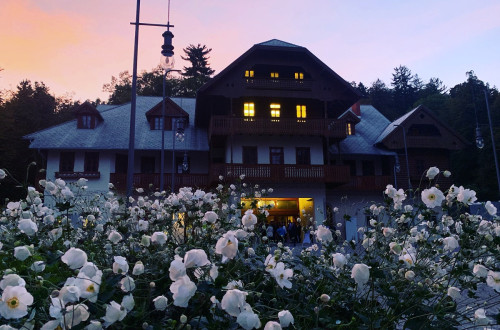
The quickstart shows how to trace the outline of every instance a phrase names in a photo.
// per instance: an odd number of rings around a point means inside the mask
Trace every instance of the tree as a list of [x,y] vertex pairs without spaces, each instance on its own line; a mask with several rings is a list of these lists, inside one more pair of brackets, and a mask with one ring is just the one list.
[[368,90],[368,92],[370,103],[389,119],[393,120],[397,118],[397,114],[394,108],[392,97],[392,92],[381,79],[377,79],[372,85]]
[[182,59],[190,62],[192,66],[183,68],[184,72],[182,74],[184,78],[183,85],[183,96],[195,96],[198,89],[209,80],[211,76],[215,71],[208,64],[209,57],[208,55],[212,50],[211,48],[207,48],[206,45],[202,45],[198,44],[197,47],[191,44],[182,50],[186,53],[186,57],[181,56]]
[[421,81],[417,76],[413,76],[410,69],[405,66],[400,65],[399,67],[394,68],[393,78],[391,84],[393,87],[393,95],[394,103],[395,107],[400,115],[402,115],[412,108],[411,107],[417,98],[418,87],[421,87]]
[[122,104],[130,101],[131,97],[132,83],[132,77],[128,71],[124,71],[120,73],[118,78],[112,76],[110,84],[103,84],[103,91],[108,92],[111,94],[108,99],[108,104]]

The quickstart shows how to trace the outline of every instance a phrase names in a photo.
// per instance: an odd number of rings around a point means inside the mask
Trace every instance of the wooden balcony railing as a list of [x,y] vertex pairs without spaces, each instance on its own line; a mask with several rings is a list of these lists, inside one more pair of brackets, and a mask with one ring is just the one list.
[[232,135],[236,134],[267,135],[296,135],[319,136],[329,137],[342,139],[346,137],[346,123],[344,120],[320,119],[275,118],[268,118],[248,117],[244,118],[240,117],[216,116],[211,117],[209,129],[209,139],[213,135]]
[[346,189],[354,191],[378,191],[383,192],[388,184],[394,184],[394,178],[391,176],[351,176],[349,182],[341,187],[342,189]]
[[266,89],[277,90],[275,89],[284,90],[302,90],[307,91],[312,89],[313,81],[305,79],[305,80],[288,79],[278,78],[244,78],[244,84],[246,88],[255,89]]
[[81,178],[90,179],[99,179],[100,177],[100,172],[76,172],[72,171],[74,172],[55,172],[55,176],[56,178],[67,179],[77,179]]
[[212,164],[210,171],[210,181],[214,182],[218,180],[219,174],[228,179],[234,179],[244,174],[246,181],[253,182],[286,183],[306,183],[313,182],[336,183],[348,183],[350,178],[348,166],[312,165],[276,165],[262,164],[256,165],[234,164]]
[[[208,174],[175,174],[175,185],[174,189],[177,190],[182,187],[193,187],[206,188],[208,185]],[[133,177],[133,188],[139,188],[150,189],[150,185],[152,185],[152,189],[159,188],[160,184],[160,174],[158,173],[147,174],[139,173],[135,173]],[[110,173],[110,181],[115,187],[119,191],[126,189],[127,179],[127,174],[123,173]],[[164,175],[164,182],[165,186],[164,189],[170,189],[172,182],[171,172]]]

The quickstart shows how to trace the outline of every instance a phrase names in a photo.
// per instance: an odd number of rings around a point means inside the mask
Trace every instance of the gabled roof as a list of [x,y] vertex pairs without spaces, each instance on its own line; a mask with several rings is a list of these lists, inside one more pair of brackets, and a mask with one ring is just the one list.
[[75,108],[74,113],[76,116],[81,115],[94,115],[102,121],[103,119],[100,113],[97,109],[97,108],[93,106],[91,103],[87,101]]
[[356,124],[360,122],[361,118],[356,115],[352,109],[353,108],[350,108],[347,110],[338,117],[338,119],[344,119],[348,121],[355,122]]
[[271,39],[271,40],[257,44],[258,45],[267,46],[286,47],[302,47],[300,46],[286,42],[276,39]]
[[[355,134],[348,136],[343,140],[339,144],[340,149],[340,153],[344,155],[348,154],[355,155],[397,155],[394,152],[375,147],[375,142],[377,138],[381,133],[390,123],[390,121],[380,113],[377,109],[370,105],[360,105],[361,113],[360,121],[356,126]],[[335,155],[339,150],[335,144],[330,147],[330,152]],[[346,113],[353,112],[350,108]]]
[[431,111],[423,105],[420,105],[415,108],[391,123],[386,128],[380,135],[377,139],[375,143],[378,144],[383,144],[386,139],[400,126],[404,126],[406,122],[410,122],[418,116],[423,113],[431,118],[434,122],[440,126],[442,126],[449,135],[452,136],[464,145],[470,144],[465,140],[457,133],[450,127],[444,123]]
[[312,60],[322,67],[327,72],[335,77],[344,87],[348,91],[354,95],[359,99],[363,95],[358,90],[353,87],[329,67],[325,64],[306,48],[276,39],[273,39],[262,43],[256,44],[253,46],[206,83],[198,90],[198,93],[203,92],[209,88],[223,77],[226,73],[230,71],[257,50],[262,49],[277,49],[281,48],[286,50],[306,53]]
[[[190,115],[186,112],[182,108],[169,98],[165,98],[165,116],[170,117],[187,117]],[[162,99],[159,103],[152,108],[146,112],[146,117],[157,115],[161,115],[162,113],[163,101]]]
[[[85,130],[77,129],[76,119],[24,136],[31,141],[30,148],[39,149],[64,150],[128,150],[130,122],[130,102],[122,105],[112,107],[106,106],[98,106],[98,110],[105,109],[99,112],[105,121],[93,130]],[[135,150],[161,150],[161,130],[151,130],[146,118],[146,112],[156,106],[163,99],[160,97],[151,97],[137,96]],[[208,151],[207,130],[194,127],[195,107],[195,98],[170,98],[189,115],[189,126],[185,128],[185,142],[176,142],[176,148],[186,150]],[[173,138],[171,132],[165,131],[165,149],[171,149]]]

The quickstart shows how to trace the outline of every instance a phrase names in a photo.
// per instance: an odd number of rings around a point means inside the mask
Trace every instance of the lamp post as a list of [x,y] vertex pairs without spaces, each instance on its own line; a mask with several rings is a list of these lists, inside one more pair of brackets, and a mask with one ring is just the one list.
[[396,124],[396,125],[393,126],[400,127],[401,127],[403,132],[403,138],[405,154],[406,165],[407,173],[408,186],[410,198],[411,198],[412,194],[412,187],[410,177],[409,165],[408,154],[406,138],[406,132],[404,126]]
[[[175,174],[177,170],[176,166],[175,165],[175,144],[177,139],[180,142],[184,141],[184,119],[182,118],[174,118],[173,121],[172,134],[173,132],[172,139],[172,145],[173,143],[172,152],[172,165],[171,192],[174,193],[175,191]],[[187,154],[185,154],[185,159],[187,165]],[[183,163],[183,169],[184,167],[184,161]]]
[[[497,183],[499,191],[499,196],[500,194],[500,176],[497,156],[494,136],[492,124],[490,111],[488,98],[488,94],[486,89],[483,90],[485,97],[486,107],[489,125],[491,137],[493,152],[495,167],[497,179]],[[480,149],[484,148],[484,140],[481,134],[480,127],[479,129],[479,125],[477,122],[476,131],[476,137],[475,139],[477,148]]]
[[[135,128],[137,92],[137,67],[138,49],[139,27],[140,25],[163,27],[167,27],[167,31],[163,34],[164,38],[164,44],[162,47],[162,55],[164,51],[168,54],[170,49],[171,55],[171,61],[173,65],[173,47],[171,44],[173,35],[169,30],[169,28],[174,26],[169,24],[170,4],[170,0],[168,2],[168,24],[164,24],[140,23],[140,0],[137,0],[136,7],[136,17],[135,22],[131,22],[130,24],[135,26],[134,52],[132,82],[131,100],[130,123],[128,156],[127,179],[127,200],[132,194],[134,170],[135,146]],[[170,33],[165,36],[165,35],[168,31]]]

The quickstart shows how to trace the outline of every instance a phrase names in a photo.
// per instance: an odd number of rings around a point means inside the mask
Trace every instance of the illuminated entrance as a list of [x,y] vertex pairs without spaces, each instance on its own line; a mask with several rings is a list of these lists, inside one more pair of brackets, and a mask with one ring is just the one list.
[[[303,198],[258,198],[257,209],[254,210],[255,214],[261,207],[271,206],[268,209],[269,215],[266,220],[266,224],[270,224],[274,226],[286,226],[292,222],[296,222],[299,217],[302,226],[308,226],[310,222],[310,218],[314,218],[314,199],[305,197]],[[253,199],[242,199],[241,201],[243,205],[242,214],[249,209]]]

